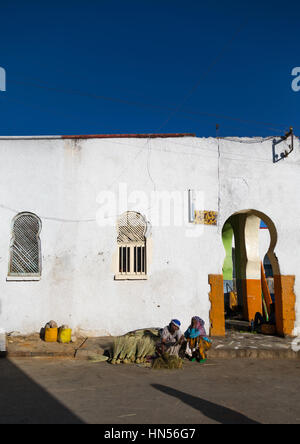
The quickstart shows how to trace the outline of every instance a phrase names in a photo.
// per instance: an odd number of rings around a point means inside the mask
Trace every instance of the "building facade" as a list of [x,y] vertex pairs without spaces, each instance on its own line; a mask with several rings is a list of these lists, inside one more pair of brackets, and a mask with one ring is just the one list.
[[[187,327],[193,314],[202,316],[213,335],[224,334],[224,306],[223,273],[230,276],[234,245],[239,296],[244,306],[245,318],[250,321],[256,311],[261,310],[260,263],[268,252],[274,276],[277,327],[279,334],[300,334],[300,273],[298,265],[300,257],[300,233],[297,222],[300,218],[300,202],[297,196],[300,179],[300,152],[298,138],[247,138],[204,139],[189,135],[110,136],[0,137],[1,168],[0,183],[0,327],[7,332],[16,331],[26,334],[38,331],[50,319],[89,335],[116,335],[140,328],[165,326],[171,318],[177,318]],[[267,235],[261,240],[261,220],[268,226]],[[224,226],[230,229],[224,237]],[[287,156],[293,143],[293,151]]]

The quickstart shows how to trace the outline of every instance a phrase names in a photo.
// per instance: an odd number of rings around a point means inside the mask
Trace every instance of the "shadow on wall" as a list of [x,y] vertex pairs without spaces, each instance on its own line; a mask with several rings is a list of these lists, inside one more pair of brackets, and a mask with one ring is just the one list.
[[26,375],[8,359],[0,359],[0,424],[83,424],[83,421],[80,419],[64,406],[45,390]]
[[224,424],[249,424],[253,425],[260,424],[237,412],[227,408],[194,396],[185,393],[169,387],[157,384],[151,384],[154,388],[170,396],[172,396],[180,400],[189,406],[195,409],[200,411],[203,415],[219,423]]

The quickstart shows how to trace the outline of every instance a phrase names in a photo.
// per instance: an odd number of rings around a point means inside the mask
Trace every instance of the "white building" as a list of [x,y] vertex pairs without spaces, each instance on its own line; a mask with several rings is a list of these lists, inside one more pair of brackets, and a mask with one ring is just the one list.
[[[192,315],[202,316],[208,327],[212,323],[212,334],[222,334],[223,287],[220,283],[226,253],[222,240],[223,227],[230,216],[235,236],[235,247],[240,249],[239,292],[243,292],[249,320],[260,281],[259,223],[261,219],[269,226],[271,241],[269,254],[275,277],[276,313],[279,333],[300,333],[300,282],[299,259],[300,232],[297,222],[300,218],[300,201],[297,197],[300,180],[300,158],[299,141],[295,137],[293,150],[285,159],[281,153],[291,150],[292,138],[248,139],[204,139],[188,135],[139,136],[13,137],[0,137],[1,170],[0,179],[0,328],[25,334],[38,331],[50,318],[91,335],[114,335],[140,328],[164,326],[173,318],[178,318],[186,328]],[[212,308],[209,295],[211,290]]]

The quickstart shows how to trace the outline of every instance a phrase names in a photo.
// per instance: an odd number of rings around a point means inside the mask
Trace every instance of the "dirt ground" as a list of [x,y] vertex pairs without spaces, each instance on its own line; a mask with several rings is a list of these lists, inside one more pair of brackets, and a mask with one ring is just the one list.
[[0,424],[21,423],[31,424],[57,423],[148,424],[179,424],[232,423],[236,424],[279,423],[300,423],[300,401],[299,380],[300,362],[292,360],[250,360],[246,359],[224,360],[210,360],[204,365],[188,362],[182,370],[163,371],[125,365],[115,366],[105,363],[97,363],[67,359],[39,359],[0,359],[0,384],[1,388],[0,407]]

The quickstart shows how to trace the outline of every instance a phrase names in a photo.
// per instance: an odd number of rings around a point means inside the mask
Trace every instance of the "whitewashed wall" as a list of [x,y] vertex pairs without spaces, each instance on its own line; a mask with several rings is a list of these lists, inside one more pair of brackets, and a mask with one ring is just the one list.
[[[289,158],[273,164],[272,141],[252,144],[231,141],[188,137],[163,139],[111,139],[63,140],[59,138],[0,138],[0,152],[2,161],[0,168],[0,326],[6,330],[27,333],[37,331],[52,318],[60,324],[68,324],[75,330],[82,330],[94,335],[117,335],[137,328],[165,326],[174,316],[182,321],[183,328],[187,327],[192,315],[198,315],[209,321],[208,274],[221,274],[225,254],[221,238],[222,226],[232,213],[245,209],[256,209],[268,215],[274,222],[278,231],[278,243],[276,250],[282,274],[296,274],[296,295],[300,294],[298,258],[300,203],[296,196],[300,180],[300,157],[298,140],[294,151]],[[187,203],[187,190],[191,189],[204,191],[203,210],[220,210],[219,227],[204,226],[200,237],[190,237],[198,227],[187,225],[188,209],[182,207],[186,225],[166,227],[152,226],[152,257],[148,281],[114,281],[114,262],[117,249],[115,223],[103,228],[97,224],[96,217],[100,207],[97,198],[102,191],[110,190],[118,197],[120,183],[128,184],[128,192],[143,191],[150,197],[153,191],[181,191]],[[31,211],[41,218],[43,225],[41,235],[43,264],[42,279],[38,282],[6,282],[12,219],[17,212]],[[150,222],[153,215],[151,206],[131,203],[127,209],[142,212]],[[297,297],[297,327],[300,333],[300,303]],[[116,222],[119,210],[109,216],[112,222]]]

